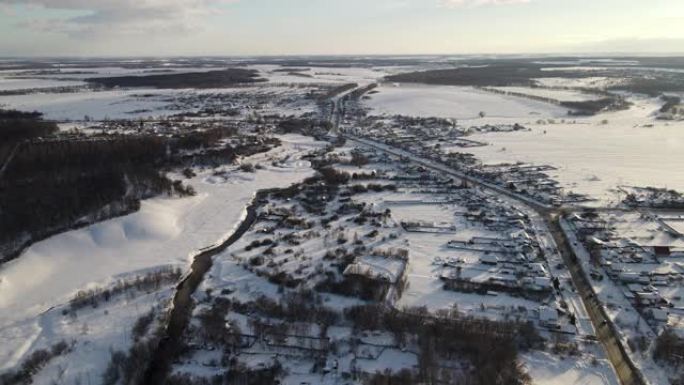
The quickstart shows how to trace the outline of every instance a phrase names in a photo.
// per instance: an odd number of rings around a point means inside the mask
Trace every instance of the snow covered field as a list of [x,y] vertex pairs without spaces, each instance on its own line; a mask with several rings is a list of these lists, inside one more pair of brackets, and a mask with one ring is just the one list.
[[56,87],[77,86],[83,85],[86,83],[79,81],[65,81],[46,79],[22,78],[9,78],[0,76],[0,90],[10,90],[8,91],[31,89],[40,89]]
[[303,66],[301,67],[284,67],[279,65],[269,64],[248,66],[248,68],[258,70],[261,77],[265,78],[274,83],[291,83],[296,84],[319,83],[348,83],[353,82],[363,85],[372,83],[388,74],[386,70],[371,68],[347,67],[336,68]]
[[[0,356],[1,368],[10,367],[35,348],[34,341],[58,340],[65,337],[42,324],[46,320],[39,314],[67,302],[78,290],[106,286],[116,279],[149,269],[172,265],[178,266],[185,270],[194,251],[212,244],[228,236],[239,221],[246,205],[258,189],[287,186],[314,174],[308,162],[298,160],[300,156],[323,144],[295,134],[281,137],[283,145],[267,153],[254,155],[248,161],[264,164],[266,168],[255,173],[242,173],[230,165],[221,177],[212,176],[212,170],[198,172],[197,176],[188,181],[198,192],[198,196],[181,199],[154,198],[143,202],[139,212],[60,234],[33,245],[25,251],[21,257],[0,267]],[[282,166],[272,166],[270,160],[289,158]]]
[[202,108],[231,107],[235,105],[252,104],[259,108],[241,109],[244,113],[255,110],[263,114],[301,114],[314,111],[314,103],[301,97],[306,90],[286,87],[257,86],[246,88],[222,88],[197,90],[189,89],[180,89],[176,90],[143,88],[109,90],[105,91],[82,91],[70,93],[39,93],[5,96],[0,96],[0,107],[42,112],[45,119],[60,120],[84,120],[86,115],[92,120],[153,118],[167,116],[185,112],[194,112]]
[[546,352],[535,352],[523,354],[523,360],[533,380],[533,385],[618,385],[619,383],[609,361],[605,359],[597,360],[595,365],[592,365],[586,358],[566,357],[561,358]]
[[[394,86],[382,85],[366,104],[376,114],[398,114],[428,117],[456,118],[465,127],[487,124],[497,125],[518,123],[531,130],[477,134],[467,137],[472,140],[491,144],[487,146],[470,148],[465,151],[473,154],[487,164],[523,162],[538,165],[550,165],[559,169],[549,174],[559,181],[565,190],[587,195],[605,203],[616,200],[614,189],[620,185],[653,186],[684,191],[684,178],[679,177],[684,159],[684,122],[655,121],[655,114],[663,103],[659,99],[630,95],[629,100],[635,104],[627,110],[603,113],[590,117],[570,117],[564,108],[518,97],[492,94],[464,87],[409,85]],[[585,95],[588,100],[592,96],[573,91],[554,91],[575,99]],[[483,118],[477,116],[481,110],[487,115]],[[534,89],[520,88],[527,91]]]
[[90,91],[84,91],[60,94],[42,93],[7,96],[0,96],[0,106],[27,111],[38,111],[43,113],[46,119],[61,120],[82,120],[86,115],[98,120],[109,118],[110,119],[143,117],[161,114],[157,111],[147,111],[162,107],[165,103],[144,98],[136,98],[135,95],[151,92],[155,94],[160,94],[160,90],[140,89],[134,90],[118,90],[94,92]]
[[501,95],[497,95],[467,87],[410,85],[404,84],[396,86],[384,84],[376,89],[380,92],[371,96],[371,99],[366,101],[366,105],[373,109],[375,113],[384,114],[428,117],[432,116],[457,119],[474,119],[478,117],[480,112],[484,112],[488,117],[507,118],[560,117],[568,114],[566,109],[549,104],[521,98]]
[[532,130],[507,133],[491,133],[471,136],[473,140],[489,142],[490,146],[468,149],[486,163],[493,163],[521,161],[534,164],[549,164],[560,169],[550,175],[556,177],[566,189],[585,194],[605,202],[615,200],[617,196],[610,191],[620,185],[651,186],[668,188],[683,191],[684,187],[681,166],[684,162],[684,123],[654,121],[652,115],[660,106],[656,99],[634,99],[635,105],[628,110],[601,114],[594,117],[550,124],[539,124],[534,121],[521,122]]

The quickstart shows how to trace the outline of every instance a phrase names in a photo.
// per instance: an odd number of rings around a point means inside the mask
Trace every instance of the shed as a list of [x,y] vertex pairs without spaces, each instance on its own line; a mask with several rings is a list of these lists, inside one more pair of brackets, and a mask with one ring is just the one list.
[[539,321],[541,325],[546,326],[556,326],[558,321],[558,312],[554,309],[547,306],[539,306]]
[[656,256],[670,256],[671,254],[671,250],[669,246],[653,246],[653,250]]

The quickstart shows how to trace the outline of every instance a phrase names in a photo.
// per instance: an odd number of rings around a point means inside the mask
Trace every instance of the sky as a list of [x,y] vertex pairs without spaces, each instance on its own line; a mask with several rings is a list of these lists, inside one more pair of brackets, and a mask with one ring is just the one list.
[[472,54],[605,53],[684,54],[684,0],[0,0],[0,57],[23,56],[168,56],[220,55],[235,56],[269,55]]

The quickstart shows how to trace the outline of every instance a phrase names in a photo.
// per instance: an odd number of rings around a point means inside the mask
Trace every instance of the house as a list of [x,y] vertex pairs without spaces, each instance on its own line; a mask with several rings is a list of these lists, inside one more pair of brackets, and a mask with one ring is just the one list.
[[487,283],[498,286],[501,286],[507,288],[517,288],[517,277],[510,275],[501,275],[496,275],[492,276],[487,279]]
[[558,328],[558,312],[554,309],[547,306],[540,306],[538,310],[539,312],[539,322],[541,326],[554,328]]
[[551,291],[553,287],[551,279],[547,277],[524,277],[521,281],[524,286],[529,290],[535,291],[546,292]]
[[643,291],[643,285],[635,283],[630,283],[632,284],[628,284],[627,287],[631,292],[635,293]]
[[546,269],[542,263],[532,263],[528,265],[530,266],[529,267],[532,272],[537,275],[544,276],[548,275]]
[[624,284],[635,283],[643,284],[645,285],[650,283],[650,280],[648,276],[643,276],[636,272],[622,272],[619,274],[619,278]]
[[487,265],[491,265],[493,266],[498,264],[499,260],[497,256],[493,255],[485,254],[479,258],[480,263]]
[[637,304],[644,306],[652,306],[662,302],[662,299],[659,294],[651,292],[637,292],[635,297]]

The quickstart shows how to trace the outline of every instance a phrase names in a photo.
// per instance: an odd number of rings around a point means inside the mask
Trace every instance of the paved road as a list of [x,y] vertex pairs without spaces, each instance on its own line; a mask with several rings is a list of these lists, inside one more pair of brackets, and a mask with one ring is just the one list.
[[580,294],[595,329],[597,338],[604,347],[622,385],[642,385],[646,384],[640,372],[632,363],[624,347],[620,341],[618,332],[594,294],[589,279],[578,262],[559,223],[560,208],[554,208],[508,190],[503,187],[480,180],[431,161],[409,154],[402,150],[392,148],[380,143],[356,137],[345,133],[340,133],[345,138],[395,156],[403,156],[424,167],[461,179],[466,180],[470,183],[506,196],[515,200],[534,210],[543,218],[571,275],[574,284]]

